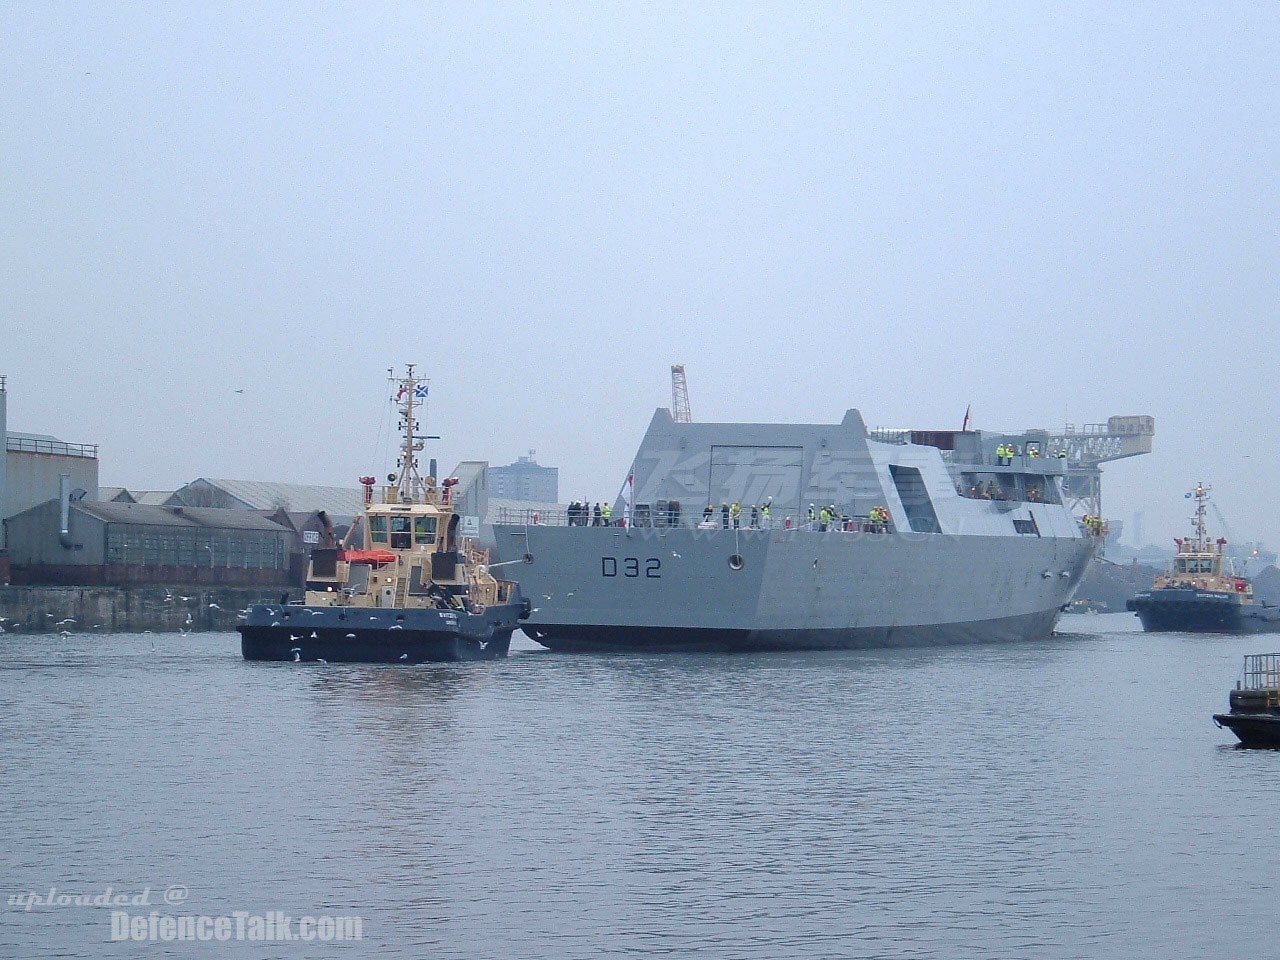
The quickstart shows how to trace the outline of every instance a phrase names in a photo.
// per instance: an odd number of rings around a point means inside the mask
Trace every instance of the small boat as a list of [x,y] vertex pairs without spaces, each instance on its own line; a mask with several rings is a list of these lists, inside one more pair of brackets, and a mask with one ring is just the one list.
[[1216,726],[1230,728],[1239,739],[1242,746],[1280,748],[1280,653],[1249,655],[1245,657],[1243,678],[1229,694],[1230,713],[1212,715]]
[[419,476],[417,458],[426,438],[417,432],[416,408],[427,395],[427,384],[409,364],[406,377],[391,377],[401,419],[402,441],[396,473],[390,474],[379,503],[374,501],[375,477],[362,477],[364,508],[340,543],[326,517],[320,543],[311,551],[304,601],[251,604],[240,627],[242,654],[246,660],[396,663],[493,659],[508,655],[511,635],[531,609],[516,583],[493,577],[487,555],[461,527],[450,492],[457,480]]
[[1209,488],[1200,483],[1187,497],[1195,497],[1194,537],[1175,539],[1177,550],[1171,566],[1164,574],[1157,576],[1151,589],[1138,593],[1126,602],[1126,608],[1138,615],[1145,631],[1252,633],[1280,631],[1280,607],[1255,601],[1251,582],[1233,568],[1231,559],[1224,555],[1225,538],[1210,539],[1205,519]]

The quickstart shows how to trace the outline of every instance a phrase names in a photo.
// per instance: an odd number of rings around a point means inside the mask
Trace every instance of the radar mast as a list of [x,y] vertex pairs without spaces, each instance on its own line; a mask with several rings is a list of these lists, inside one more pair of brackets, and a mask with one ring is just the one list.
[[395,376],[393,367],[388,369],[389,379],[395,390],[393,401],[397,404],[400,417],[401,444],[397,466],[398,473],[391,478],[395,499],[402,503],[428,502],[428,485],[419,474],[417,454],[424,448],[426,437],[417,432],[416,408],[421,405],[424,409],[430,380],[416,376],[414,372],[415,364],[406,364],[406,375],[399,377]]

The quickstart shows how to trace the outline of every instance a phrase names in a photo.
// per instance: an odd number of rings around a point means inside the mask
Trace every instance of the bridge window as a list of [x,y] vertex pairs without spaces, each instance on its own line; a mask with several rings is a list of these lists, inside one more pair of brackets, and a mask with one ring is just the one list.
[[391,521],[391,540],[390,544],[393,549],[407,549],[411,547],[410,516],[392,516]]
[[369,523],[371,538],[374,543],[387,544],[387,516],[373,515],[369,517]]
[[912,531],[930,533],[940,533],[940,526],[919,469],[890,464],[889,469]]

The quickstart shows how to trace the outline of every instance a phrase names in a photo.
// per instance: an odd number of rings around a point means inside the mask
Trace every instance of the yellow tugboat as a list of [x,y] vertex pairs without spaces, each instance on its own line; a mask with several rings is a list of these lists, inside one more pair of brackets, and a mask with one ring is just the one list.
[[251,604],[239,629],[243,655],[246,660],[411,663],[499,658],[508,654],[511,635],[530,610],[516,583],[494,577],[488,566],[488,557],[461,528],[451,495],[455,480],[419,476],[417,457],[426,438],[417,432],[416,409],[427,396],[427,384],[409,364],[406,376],[390,378],[401,418],[402,441],[397,468],[381,491],[381,502],[374,502],[375,478],[363,477],[365,507],[341,543],[329,529],[311,555],[304,602]]
[[1137,613],[1145,631],[1248,633],[1280,631],[1280,608],[1255,601],[1250,581],[1230,568],[1231,560],[1224,555],[1225,539],[1211,540],[1205,520],[1209,489],[1199,482],[1194,491],[1186,496],[1196,499],[1193,538],[1175,538],[1177,550],[1170,568],[1162,575],[1156,577],[1151,591],[1140,592],[1127,602],[1127,609]]

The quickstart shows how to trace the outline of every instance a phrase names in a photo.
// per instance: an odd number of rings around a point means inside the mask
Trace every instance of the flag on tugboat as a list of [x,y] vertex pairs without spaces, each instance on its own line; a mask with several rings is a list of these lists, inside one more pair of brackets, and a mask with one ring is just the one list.
[[416,386],[415,391],[415,398],[420,399],[428,398],[428,384],[423,383]]

